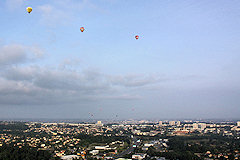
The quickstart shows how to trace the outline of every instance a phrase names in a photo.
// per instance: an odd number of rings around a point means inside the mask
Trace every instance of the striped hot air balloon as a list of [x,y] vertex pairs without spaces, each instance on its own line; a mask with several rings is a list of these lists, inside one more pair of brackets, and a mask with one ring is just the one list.
[[80,30],[82,32],[85,30],[84,27],[81,27]]

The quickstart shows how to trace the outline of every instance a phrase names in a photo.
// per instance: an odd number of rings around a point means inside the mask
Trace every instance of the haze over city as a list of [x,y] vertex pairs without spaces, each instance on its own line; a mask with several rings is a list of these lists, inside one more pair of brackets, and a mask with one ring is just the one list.
[[[98,1],[84,0],[43,0],[39,1],[31,0],[0,0],[0,119],[26,118],[77,119],[138,119],[142,118],[169,119],[191,118],[196,119],[213,119],[217,118],[230,119],[238,119],[240,114],[240,51],[240,0],[229,1],[225,0],[203,0],[199,1],[183,0],[179,1],[141,0],[102,0]],[[25,9],[29,6],[33,8],[32,12],[28,14]],[[84,27],[85,31],[81,32],[79,27]],[[139,35],[139,39],[135,39],[135,35]]]

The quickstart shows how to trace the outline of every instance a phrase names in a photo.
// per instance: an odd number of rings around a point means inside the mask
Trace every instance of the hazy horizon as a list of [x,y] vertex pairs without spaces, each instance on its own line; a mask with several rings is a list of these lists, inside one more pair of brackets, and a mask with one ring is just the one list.
[[[40,118],[63,119],[94,119],[186,119],[238,119],[240,114],[240,29],[240,1],[236,0],[229,1],[225,0],[204,0],[200,1],[182,0],[165,1],[153,0],[148,1],[140,0],[102,0],[98,1],[84,0],[77,1],[73,0],[32,1],[22,0],[1,0],[0,6],[0,119],[12,119],[17,118],[36,119]],[[30,5],[33,10],[29,15],[25,9]],[[79,27],[84,27],[85,31],[81,32]],[[135,39],[135,35],[139,35],[139,40]]]

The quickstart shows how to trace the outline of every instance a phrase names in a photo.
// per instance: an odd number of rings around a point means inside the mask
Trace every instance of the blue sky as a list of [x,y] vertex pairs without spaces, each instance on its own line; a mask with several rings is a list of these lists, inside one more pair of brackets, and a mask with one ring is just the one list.
[[[42,1],[16,0],[1,0],[0,5],[0,68],[0,94],[0,116],[4,118],[45,118],[49,117],[56,118],[89,118],[87,113],[94,113],[95,118],[111,118],[117,115],[121,118],[238,118],[240,113],[239,107],[240,103],[239,97],[240,93],[239,76],[240,66],[239,62],[240,20],[240,2],[236,0],[229,1],[225,0],[204,0],[200,1],[184,0],[180,1],[174,0],[152,0],[146,1],[130,0],[62,0]],[[33,9],[32,13],[28,14],[25,9],[30,5]],[[86,28],[83,33],[79,30],[82,26]],[[135,35],[140,35],[139,39],[135,40]],[[130,108],[135,108],[133,114]]]

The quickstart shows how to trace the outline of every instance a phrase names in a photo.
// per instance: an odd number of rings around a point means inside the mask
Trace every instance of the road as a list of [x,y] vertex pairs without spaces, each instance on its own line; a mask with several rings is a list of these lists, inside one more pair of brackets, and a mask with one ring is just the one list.
[[113,158],[115,159],[120,158],[128,154],[131,154],[134,150],[133,144],[134,145],[138,144],[137,143],[137,138],[133,137],[132,142],[130,145],[130,147],[129,147],[120,153],[114,156]]

